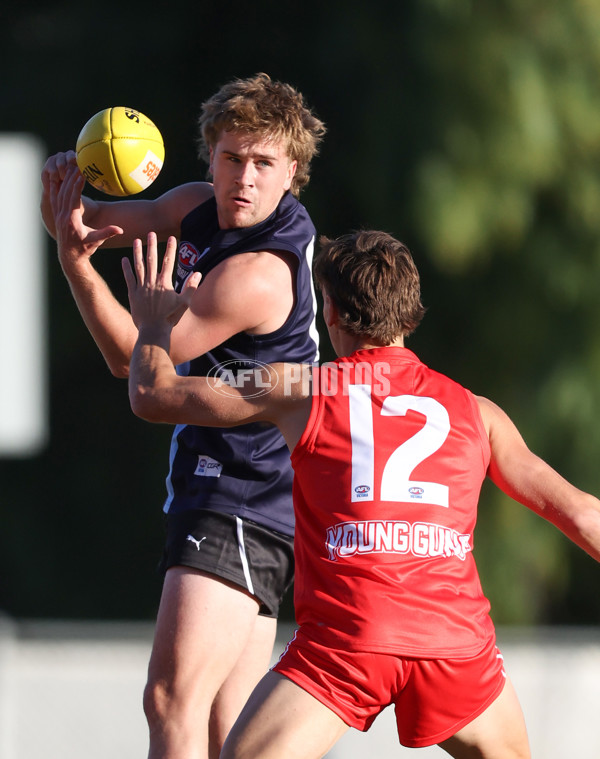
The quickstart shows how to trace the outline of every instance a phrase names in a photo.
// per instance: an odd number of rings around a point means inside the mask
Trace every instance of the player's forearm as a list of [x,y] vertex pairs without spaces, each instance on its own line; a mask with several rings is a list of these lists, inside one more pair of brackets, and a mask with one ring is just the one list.
[[576,495],[573,499],[571,509],[565,515],[565,510],[560,511],[552,521],[577,545],[598,561],[600,561],[600,501],[592,495],[576,490]]
[[575,487],[539,458],[531,471],[532,485],[526,498],[520,500],[558,528],[577,545],[598,561],[600,561],[600,501],[594,496]]
[[102,354],[112,374],[117,377],[127,377],[129,372],[129,363],[137,335],[137,330],[129,312],[116,299],[103,279],[88,261],[65,272],[72,294],[85,324]]
[[170,396],[170,389],[177,378],[175,368],[169,356],[171,328],[167,323],[150,325],[142,324],[131,358],[129,377],[129,393],[131,408],[136,415],[148,421],[159,422],[170,422],[167,402]]

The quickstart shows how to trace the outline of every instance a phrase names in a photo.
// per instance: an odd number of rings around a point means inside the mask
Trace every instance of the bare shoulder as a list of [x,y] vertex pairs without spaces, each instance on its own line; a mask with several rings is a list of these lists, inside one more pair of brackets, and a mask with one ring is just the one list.
[[154,208],[153,212],[157,214],[172,226],[177,227],[177,234],[179,234],[179,226],[182,220],[190,211],[210,198],[214,195],[212,184],[205,182],[192,182],[177,186],[157,198],[153,203]]
[[238,306],[247,306],[252,303],[259,308],[266,306],[271,307],[285,295],[291,296],[293,291],[291,267],[278,255],[265,252],[245,252],[227,258],[218,264],[204,276],[202,285],[192,303],[192,308],[203,304],[212,308],[221,308],[238,310]]
[[518,428],[506,412],[495,403],[484,397],[476,396],[483,422],[490,442],[492,457],[492,470],[496,464],[501,466],[510,462],[512,466],[521,466],[525,460],[532,456]]
[[486,397],[480,396],[475,396],[477,401],[483,422],[488,435],[495,431],[497,432],[504,427],[516,429],[513,423],[507,414],[495,403]]
[[232,281],[237,281],[246,287],[259,288],[266,292],[278,293],[282,286],[289,288],[291,285],[294,266],[290,256],[276,251],[251,251],[232,256],[224,260],[214,271]]
[[494,403],[487,398],[482,396],[475,396],[485,428],[489,436],[489,428],[491,420],[493,417],[495,412],[498,408]]
[[289,263],[280,255],[266,251],[247,252],[232,256],[219,264],[206,276],[198,297],[192,302],[191,309],[193,313],[211,313],[231,318],[232,313],[236,315],[235,331],[246,331],[257,334],[264,334],[274,331],[283,325],[293,309],[294,303],[293,271]]

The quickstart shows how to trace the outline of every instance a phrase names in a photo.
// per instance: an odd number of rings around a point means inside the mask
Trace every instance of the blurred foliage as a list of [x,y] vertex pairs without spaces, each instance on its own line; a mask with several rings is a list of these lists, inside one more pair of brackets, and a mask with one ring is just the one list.
[[[186,3],[181,0],[146,9],[124,1],[114,14],[68,0],[58,3],[31,0],[25,5],[0,9],[0,53],[2,64],[0,130],[31,132],[42,138],[49,154],[73,146],[80,128],[93,113],[110,105],[130,105],[148,114],[162,130],[167,149],[165,167],[147,197],[205,174],[195,152],[195,120],[200,102],[229,78],[264,71],[299,87],[329,130],[303,198],[321,233],[330,236],[361,227],[382,228],[402,238],[414,251],[421,272],[428,315],[409,345],[429,364],[498,403],[513,417],[531,447],[580,488],[600,494],[600,346],[594,336],[600,317],[597,293],[600,269],[600,5],[584,0],[558,5],[532,0],[410,0],[361,4],[304,2],[287,7],[269,0],[252,6],[235,2]],[[31,459],[1,461],[0,608],[18,616],[108,617],[153,617],[161,589],[154,569],[162,549],[162,505],[170,429],[141,423],[129,411],[125,382],[111,378],[75,308],[49,242],[49,327],[52,439],[48,450]],[[598,565],[548,524],[486,484],[482,496],[475,552],[496,623],[598,623],[600,596],[586,590],[598,580]],[[118,254],[104,253],[97,264],[120,298],[124,298]],[[324,340],[324,358],[332,354]]]

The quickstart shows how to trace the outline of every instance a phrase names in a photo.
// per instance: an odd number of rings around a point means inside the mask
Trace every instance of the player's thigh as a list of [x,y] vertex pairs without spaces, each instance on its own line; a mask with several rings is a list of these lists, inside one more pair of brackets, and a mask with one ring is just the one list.
[[185,567],[172,567],[166,574],[159,609],[149,672],[149,680],[171,682],[172,687],[191,687],[195,681],[212,698],[234,666],[253,633],[258,611],[258,602],[244,590],[213,575]]
[[496,700],[479,716],[449,739],[439,744],[446,751],[456,759],[530,759],[530,750],[524,718],[516,693],[508,677],[506,685]]
[[276,634],[276,618],[257,616],[252,632],[243,650],[219,690],[214,700],[211,716],[211,727],[216,739],[224,740],[231,726],[237,717],[253,689],[269,668]]
[[269,671],[259,683],[248,700],[226,741],[220,759],[282,759],[317,759],[327,753],[349,727],[338,716],[312,696],[283,675]]
[[276,636],[277,622],[275,618],[257,615],[250,634],[242,651],[228,677],[223,689],[235,692],[249,683],[256,684],[268,670],[270,664]]
[[252,633],[245,647],[231,671],[221,686],[213,702],[210,715],[209,734],[209,756],[216,759],[220,756],[220,750],[231,728],[255,686],[268,670],[271,660],[276,631],[276,619],[271,617],[257,616]]

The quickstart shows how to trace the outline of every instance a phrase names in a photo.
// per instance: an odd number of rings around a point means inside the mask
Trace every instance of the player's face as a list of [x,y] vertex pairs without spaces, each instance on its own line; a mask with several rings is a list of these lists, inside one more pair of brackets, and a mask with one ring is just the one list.
[[290,187],[296,168],[296,162],[289,159],[283,140],[266,140],[242,133],[224,131],[216,145],[210,151],[210,168],[212,173],[220,229],[225,229],[249,227],[266,219],[276,208],[283,195]]

